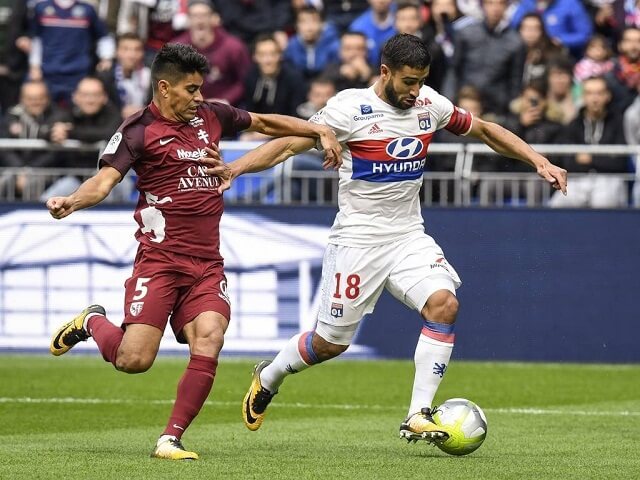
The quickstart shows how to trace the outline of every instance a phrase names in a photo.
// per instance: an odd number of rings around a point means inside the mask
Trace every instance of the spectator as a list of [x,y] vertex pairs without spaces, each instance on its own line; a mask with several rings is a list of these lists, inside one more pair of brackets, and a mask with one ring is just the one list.
[[525,56],[525,47],[518,33],[514,30],[499,26],[507,7],[507,0],[484,0],[483,7],[485,18],[483,22],[477,21],[468,25],[457,33],[455,51],[452,65],[454,86],[471,85],[477,88],[482,94],[485,111],[500,116],[506,115],[510,101],[519,95],[522,80]]
[[[576,119],[568,125],[561,138],[562,143],[591,145],[606,144],[625,144],[622,118],[622,114],[609,108],[612,96],[604,77],[594,77],[583,81],[583,99],[584,105]],[[570,207],[616,208],[627,205],[627,190],[624,180],[615,176],[603,175],[590,175],[573,179],[570,195],[560,197],[554,194],[549,202],[552,207]],[[565,159],[564,166],[569,173],[628,173],[627,156],[597,155],[581,153]]]
[[640,28],[640,0],[626,0],[624,3],[625,20],[624,21],[625,27],[631,27]]
[[211,66],[210,73],[205,77],[201,92],[206,100],[219,100],[238,107],[243,102],[245,95],[244,79],[251,65],[251,59],[247,48],[241,40],[230,34],[220,25],[220,21],[209,0],[190,0],[188,10],[189,30],[176,38],[173,42],[193,45],[197,51],[205,56]]
[[[626,142],[630,145],[640,145],[640,86],[638,89],[638,94],[632,104],[624,113],[623,124]],[[640,208],[640,156],[635,156],[634,161],[636,174],[636,178],[633,189],[633,205]]]
[[518,26],[526,13],[538,12],[542,16],[547,31],[551,37],[567,48],[576,59],[581,57],[585,46],[593,31],[592,21],[583,4],[580,0],[522,0],[513,16],[511,23],[514,27]]
[[573,86],[573,66],[570,59],[563,57],[556,57],[548,64],[548,73],[547,77],[548,83],[548,94],[549,110],[558,113],[558,116],[552,119],[564,125],[568,124],[576,117],[579,107],[578,102],[574,99]]
[[97,74],[103,82],[108,92],[110,101],[120,109],[122,118],[126,118],[138,111],[150,102],[150,69],[144,65],[144,43],[136,34],[130,33],[119,36],[117,40],[116,59],[111,69]]
[[547,75],[548,64],[551,59],[557,56],[564,55],[563,49],[554,43],[548,35],[541,17],[538,13],[530,13],[523,16],[522,20],[518,28],[519,33],[525,45],[527,52],[525,62],[523,78],[523,83],[527,84],[533,81],[546,79]]
[[216,4],[226,29],[232,34],[239,37],[248,45],[252,45],[260,34],[271,34],[278,43],[281,50],[286,47],[287,37],[285,31],[292,22],[292,10],[290,1],[280,0],[244,0],[236,1],[218,1]]
[[282,52],[276,39],[271,35],[261,35],[256,39],[253,54],[254,64],[249,71],[246,82],[247,102],[247,109],[259,113],[276,113],[288,115],[295,115],[297,106],[304,102],[306,94],[306,90],[304,86],[304,79],[298,71],[282,62]]
[[[20,103],[10,109],[7,116],[7,136],[11,138],[51,140],[51,128],[54,123],[68,120],[68,114],[51,104],[46,84],[42,81],[27,81],[22,86],[20,92]],[[25,198],[23,194],[30,184],[29,170],[33,168],[52,167],[57,166],[58,155],[54,152],[49,150],[21,150],[17,151],[5,151],[0,157],[0,165],[4,167],[23,167],[23,172],[16,177],[16,195],[20,198]]]
[[170,41],[187,27],[187,0],[123,0],[118,17],[118,34],[135,33],[145,41],[145,65],[150,66],[155,55],[164,44]]
[[394,25],[394,8],[392,0],[368,0],[370,8],[353,21],[348,30],[364,33],[368,40],[368,48],[369,54],[368,59],[370,64],[376,66],[380,65],[380,54],[382,47],[387,40],[396,33]]
[[606,38],[598,34],[594,34],[587,44],[585,51],[585,56],[574,66],[574,78],[577,83],[581,83],[584,80],[591,77],[604,75],[613,69],[613,61],[611,60],[613,53]]
[[331,78],[335,84],[337,92],[349,88],[364,88],[368,86],[373,76],[373,70],[367,59],[367,40],[363,33],[357,32],[344,32],[340,40],[339,58],[338,62],[328,65],[323,73],[324,76]]
[[329,99],[334,96],[337,92],[335,84],[332,79],[321,76],[311,81],[310,87],[307,96],[307,100],[298,106],[296,110],[297,114],[299,117],[307,120],[324,107]]
[[338,57],[339,43],[338,33],[334,26],[324,22],[321,13],[313,7],[307,6],[298,10],[296,14],[296,34],[289,41],[284,53],[284,59],[297,69],[303,73],[306,79],[311,79],[320,73],[328,64],[336,61]]
[[26,18],[26,6],[24,1],[12,0],[0,0],[0,118],[9,108],[18,102],[21,82],[27,70],[27,63],[25,54],[16,46],[16,41],[22,32]]
[[108,70],[111,66],[115,51],[114,41],[109,35],[105,25],[98,17],[94,8],[89,4],[73,0],[43,0],[35,5],[31,29],[33,37],[29,61],[31,80],[45,79],[53,101],[68,104],[72,93],[80,80],[94,70],[94,54],[100,59],[97,70]]
[[[84,143],[91,143],[100,142],[109,137],[119,126],[122,120],[119,109],[109,101],[108,95],[103,83],[99,78],[92,76],[87,76],[79,82],[72,98],[73,102],[71,116],[71,121],[54,123],[51,129],[51,140],[57,143],[62,143],[70,139],[77,140]],[[52,196],[68,195],[79,187],[81,180],[73,176],[66,176],[56,182],[42,194],[41,199],[45,201]],[[98,157],[97,152],[67,154],[63,165],[68,168],[75,168],[96,169]]]
[[[536,80],[525,86],[520,95],[513,103],[515,112],[507,117],[504,126],[519,136],[529,144],[555,144],[562,129],[562,125],[552,120],[547,99],[547,86],[544,80]],[[484,200],[498,201],[505,198],[512,202],[529,201],[535,201],[541,203],[543,199],[542,183],[532,179],[528,180],[503,182],[488,180],[481,182],[479,190],[480,198]],[[530,168],[515,163],[506,158],[495,156],[483,164],[482,168],[500,172],[530,172]]]
[[605,76],[613,93],[613,108],[623,111],[632,103],[635,98],[638,86],[640,86],[640,28],[632,27],[626,27],[623,32],[621,40],[618,45],[619,56],[614,59],[614,64],[613,69]]
[[323,9],[327,21],[332,23],[338,28],[339,32],[344,32],[353,21],[360,15],[367,10],[368,6],[367,0],[353,0],[349,1],[339,0],[323,0]]
[[414,0],[405,0],[402,2],[398,2],[395,17],[395,28],[398,33],[404,33],[413,35],[422,39],[428,48],[432,58],[429,76],[426,81],[427,85],[439,91],[440,91],[446,74],[447,64],[442,49],[432,36],[428,36],[425,31],[425,27],[419,4]]

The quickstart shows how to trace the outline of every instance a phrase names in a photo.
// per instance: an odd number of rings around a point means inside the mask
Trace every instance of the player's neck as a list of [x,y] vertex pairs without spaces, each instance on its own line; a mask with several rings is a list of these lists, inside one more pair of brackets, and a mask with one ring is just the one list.
[[181,122],[183,119],[178,118],[173,110],[167,105],[162,102],[158,101],[158,99],[154,97],[152,101],[160,113],[161,116],[166,119],[175,122]]
[[377,96],[383,101],[388,104],[391,105],[391,104],[385,92],[384,86],[381,81],[377,81],[374,85],[374,91]]

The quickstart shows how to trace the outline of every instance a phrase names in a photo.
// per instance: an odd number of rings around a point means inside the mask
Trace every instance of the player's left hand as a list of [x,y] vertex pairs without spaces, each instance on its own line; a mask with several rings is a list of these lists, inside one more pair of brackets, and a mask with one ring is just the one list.
[[329,168],[338,169],[342,164],[342,148],[337,139],[334,132],[330,129],[326,127],[320,135],[320,141],[325,154],[325,159],[323,163],[323,168],[327,169]]
[[546,163],[546,164],[538,168],[537,173],[544,179],[551,184],[554,189],[559,190],[565,195],[567,194],[567,171],[549,162]]

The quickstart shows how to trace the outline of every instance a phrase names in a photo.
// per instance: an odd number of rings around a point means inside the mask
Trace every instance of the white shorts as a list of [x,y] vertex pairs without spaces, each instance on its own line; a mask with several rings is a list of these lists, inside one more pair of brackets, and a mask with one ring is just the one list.
[[452,266],[447,262],[441,249],[429,235],[422,234],[398,242],[372,247],[360,248],[329,244],[325,252],[323,262],[321,288],[321,300],[316,331],[322,338],[331,343],[343,345],[349,345],[362,318],[367,314],[372,313],[384,287],[397,299],[409,307],[420,312],[431,295],[438,290],[448,290],[455,294],[455,289],[461,285],[460,278]]

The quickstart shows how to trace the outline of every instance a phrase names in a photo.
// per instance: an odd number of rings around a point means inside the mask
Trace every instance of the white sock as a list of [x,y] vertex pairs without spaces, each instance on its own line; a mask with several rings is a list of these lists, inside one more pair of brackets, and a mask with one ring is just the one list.
[[97,315],[102,316],[102,314],[95,312],[91,313],[90,313],[84,318],[83,323],[83,328],[90,336],[91,334],[91,333],[88,328],[88,322],[90,318]]
[[158,440],[157,442],[157,446],[170,439],[176,439],[176,437],[171,435],[161,435]]
[[272,393],[277,392],[285,377],[291,374],[299,372],[306,369],[311,365],[305,362],[302,357],[298,346],[300,339],[303,335],[313,335],[313,332],[305,332],[292,337],[274,359],[271,364],[264,368],[260,374],[261,385]]
[[453,347],[453,343],[444,342],[430,338],[423,334],[421,334],[417,344],[414,357],[415,367],[415,375],[411,401],[408,414],[411,415],[419,411],[425,407],[431,407],[434,398],[441,381],[448,366]]

